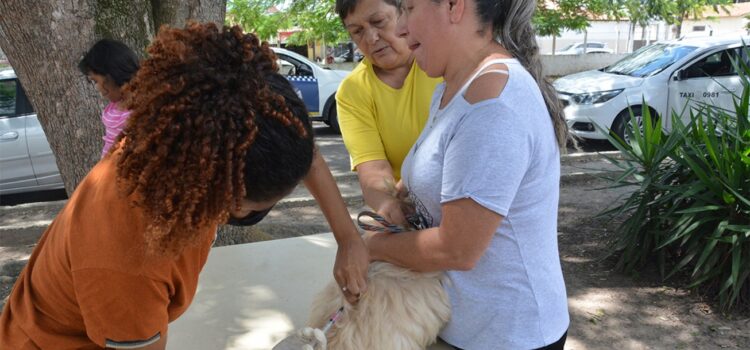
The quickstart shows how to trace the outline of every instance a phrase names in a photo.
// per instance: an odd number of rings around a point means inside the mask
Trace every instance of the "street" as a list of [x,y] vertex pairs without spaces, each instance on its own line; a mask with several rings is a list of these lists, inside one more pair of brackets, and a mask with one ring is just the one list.
[[[332,129],[323,123],[314,121],[313,125],[318,147],[324,156],[333,174],[337,179],[341,179],[343,175],[351,174],[349,167],[349,156],[344,146],[341,136]],[[0,196],[0,206],[16,205],[18,204],[61,200],[66,198],[64,190],[53,190],[51,191],[44,191]],[[579,143],[579,151],[569,146],[568,150],[568,154],[601,152],[615,150],[607,141],[586,140]]]

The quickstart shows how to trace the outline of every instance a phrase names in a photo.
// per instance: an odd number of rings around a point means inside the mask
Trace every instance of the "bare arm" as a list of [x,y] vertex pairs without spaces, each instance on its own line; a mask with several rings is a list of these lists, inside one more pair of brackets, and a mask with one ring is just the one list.
[[405,224],[406,220],[399,201],[394,195],[392,186],[395,184],[392,168],[387,160],[375,160],[362,163],[357,166],[357,172],[365,203],[392,224]]
[[311,168],[303,183],[318,203],[332,230],[338,245],[337,255],[334,267],[334,277],[340,286],[346,286],[349,293],[345,293],[349,302],[356,302],[356,295],[366,290],[366,276],[369,263],[369,256],[363,241],[355,227],[350,217],[343,199],[327,164],[316,148]]
[[472,270],[486,250],[493,236],[502,221],[502,216],[481,206],[471,199],[461,199],[442,204],[443,219],[439,227],[418,231],[414,231],[395,234],[368,233],[367,244],[371,255],[371,259],[385,261],[419,271],[458,270]]

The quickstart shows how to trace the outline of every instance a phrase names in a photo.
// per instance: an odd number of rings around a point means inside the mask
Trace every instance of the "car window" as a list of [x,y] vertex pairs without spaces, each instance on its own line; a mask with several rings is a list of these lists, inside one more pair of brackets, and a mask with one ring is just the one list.
[[0,82],[0,117],[7,116],[16,116],[16,97],[17,93],[16,80],[4,80]]
[[279,73],[284,76],[293,76],[296,74],[294,65],[286,60],[282,59],[277,59],[277,63],[279,67]]
[[586,47],[591,48],[603,48],[604,46],[603,44],[599,43],[590,43],[586,45],[588,46]]
[[690,65],[684,70],[682,78],[685,79],[711,77],[717,77],[737,75],[738,74],[732,62],[736,61],[740,54],[740,49],[738,48],[731,49],[723,50],[711,54]]
[[739,49],[740,53],[740,54],[745,65],[750,66],[750,45],[742,47]]
[[638,77],[645,77],[657,74],[695,50],[695,46],[686,46],[675,44],[660,43],[644,47],[627,56],[621,60],[606,68],[602,71],[614,74],[627,75]]
[[277,53],[278,61],[279,62],[280,74],[287,76],[313,76],[313,68],[309,65],[301,61],[286,55]]
[[571,44],[567,46],[560,50],[561,51],[566,51],[571,49],[573,48],[578,44]]

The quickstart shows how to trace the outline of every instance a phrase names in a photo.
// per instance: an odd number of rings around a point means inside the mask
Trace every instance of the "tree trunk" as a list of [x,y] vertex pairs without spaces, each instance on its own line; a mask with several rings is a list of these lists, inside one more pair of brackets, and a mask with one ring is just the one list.
[[182,27],[190,20],[194,20],[206,22],[214,22],[222,26],[224,21],[226,6],[224,0],[185,0],[181,1],[169,0],[151,0],[152,6],[154,12],[153,19],[156,30],[162,25],[166,24],[177,27]]
[[78,61],[94,42],[105,37],[123,41],[142,55],[146,47],[153,37],[156,26],[164,23],[182,27],[187,19],[205,20],[223,23],[225,0],[190,0],[186,1],[170,0],[76,0],[68,1],[46,0],[1,0],[0,5],[0,44],[31,100],[57,161],[67,192],[71,194],[79,182],[99,159],[102,146],[103,127],[100,121],[101,109],[105,103],[77,67]]
[[33,105],[55,156],[69,195],[77,184],[100,157],[103,129],[99,116],[101,111],[100,98],[93,85],[77,70],[77,62],[95,39],[95,10],[85,1],[43,1],[3,0],[0,4],[0,43]]
[[[155,33],[152,8],[148,0],[98,0],[93,4],[94,10],[94,36],[86,42],[91,44],[101,38],[106,38],[115,39],[121,41],[137,52],[142,58],[148,45],[152,39]],[[89,47],[85,47],[81,54]]]
[[681,31],[683,23],[683,18],[685,17],[680,17],[676,23],[675,24],[675,38],[678,39],[681,37]]
[[553,35],[552,38],[552,53],[553,57],[555,55],[556,47],[556,35]]
[[584,35],[583,50],[583,51],[584,56],[587,52],[588,36],[588,32],[586,31],[584,31]]

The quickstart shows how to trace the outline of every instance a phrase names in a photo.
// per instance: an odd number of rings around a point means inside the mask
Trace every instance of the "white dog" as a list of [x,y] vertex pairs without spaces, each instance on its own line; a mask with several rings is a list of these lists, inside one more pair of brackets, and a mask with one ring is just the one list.
[[[315,350],[401,350],[417,350],[424,349],[435,342],[439,332],[449,319],[451,314],[449,299],[444,287],[449,281],[443,272],[420,273],[385,262],[372,262],[369,267],[367,292],[361,296],[358,303],[354,306],[347,303],[341,290],[334,279],[315,297],[308,322],[309,327],[302,330],[295,338],[303,339]],[[414,202],[401,187],[386,183],[391,190],[393,196],[399,199],[402,209],[413,228],[427,228],[424,219],[418,215]],[[401,232],[403,228],[390,224],[374,212],[362,212],[357,219],[358,223],[363,229],[393,232]],[[361,216],[369,216],[379,222],[382,226],[376,226],[365,224],[360,221]],[[338,314],[335,323],[330,325],[331,315],[343,308],[343,313]],[[318,339],[322,334],[327,329],[325,342]]]
[[443,272],[419,273],[384,262],[375,262],[370,264],[368,275],[368,290],[361,297],[357,305],[352,306],[346,302],[335,280],[328,284],[314,300],[308,326],[322,328],[328,320],[330,315],[343,306],[344,311],[340,318],[327,333],[328,350],[413,350],[424,349],[435,341],[440,330],[450,317],[450,303],[443,284],[448,282]]

